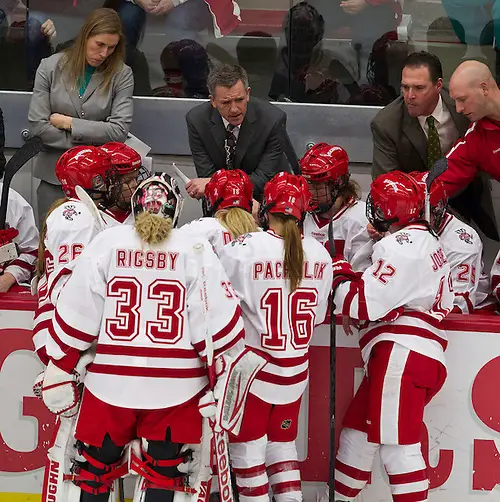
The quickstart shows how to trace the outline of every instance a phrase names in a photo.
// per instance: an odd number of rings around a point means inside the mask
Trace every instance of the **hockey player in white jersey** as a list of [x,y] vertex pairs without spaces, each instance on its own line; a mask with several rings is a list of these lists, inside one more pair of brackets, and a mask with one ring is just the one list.
[[[78,407],[78,393],[75,386],[74,363],[92,343],[97,342],[95,360],[88,368],[76,430],[80,452],[87,461],[75,464],[71,481],[81,488],[80,502],[108,501],[112,479],[123,473],[122,453],[125,445],[136,438],[143,439],[142,447],[130,456],[131,469],[143,476],[134,500],[148,502],[173,501],[174,490],[190,491],[189,479],[177,469],[192,455],[196,461],[203,429],[199,406],[205,408],[214,399],[206,390],[208,381],[205,363],[207,354],[206,325],[210,326],[216,367],[226,367],[220,360],[243,345],[243,324],[238,298],[227,295],[228,278],[207,240],[195,240],[175,228],[183,199],[174,181],[165,175],[151,178],[140,184],[133,197],[135,226],[119,226],[103,231],[84,249],[58,299],[53,330],[46,349],[51,359],[45,373],[42,393],[45,404],[56,414]],[[200,300],[201,289],[206,290],[207,307]],[[198,255],[202,252],[203,271]]]
[[362,271],[371,265],[372,241],[367,232],[366,205],[361,199],[361,190],[358,184],[351,178],[348,169],[348,154],[341,146],[319,143],[308,150],[300,162],[303,177],[307,180],[312,194],[312,203],[313,209],[306,214],[303,225],[303,232],[305,236],[313,237],[323,244],[328,246],[328,227],[331,219],[333,224],[336,253],[345,258],[353,267],[355,271]]
[[[0,230],[0,293],[4,293],[17,285],[29,284],[34,271],[37,254],[38,240],[38,232],[35,221],[32,208],[24,198],[10,187],[9,191],[7,208],[6,221],[9,228],[5,230]],[[9,247],[9,253],[3,254],[1,248],[13,242],[16,246],[16,251],[17,257],[11,259],[12,254]],[[0,195],[2,194],[3,188],[3,184],[0,180]]]
[[220,252],[221,261],[241,302],[245,326],[246,345],[266,353],[269,361],[266,367],[259,372],[251,385],[244,412],[241,428],[237,436],[230,436],[231,459],[241,502],[268,502],[269,484],[277,502],[302,500],[299,466],[295,442],[301,398],[308,381],[308,349],[314,327],[325,319],[332,278],[331,259],[325,248],[313,238],[302,237],[298,225],[309,205],[310,193],[304,178],[281,172],[265,185],[261,214],[262,224],[267,231],[248,234],[225,246]]
[[[500,251],[499,251],[492,266],[490,275],[491,283],[491,290],[494,297],[499,304],[500,302]],[[498,304],[497,307],[498,309]]]
[[426,501],[429,483],[420,443],[424,407],[441,388],[446,378],[444,351],[447,345],[446,334],[439,324],[453,307],[454,294],[452,289],[450,267],[440,242],[424,219],[424,194],[422,185],[407,174],[393,171],[373,180],[367,203],[368,219],[377,232],[386,235],[373,246],[373,265],[359,277],[345,260],[335,260],[333,265],[336,314],[347,315],[360,323],[359,339],[366,374],[345,416],[336,460],[335,481],[335,501],[353,501],[369,480],[374,457],[378,451],[388,474],[393,500]]
[[223,169],[214,173],[205,189],[205,199],[209,216],[198,219],[181,227],[181,231],[187,231],[192,235],[207,238],[212,245],[216,255],[222,247],[236,238],[250,232],[256,232],[258,228],[252,215],[253,191],[253,185],[246,173],[238,169],[232,170]]
[[[487,277],[484,273],[482,261],[483,245],[480,237],[474,229],[463,222],[447,210],[448,199],[445,188],[438,177],[432,184],[430,191],[430,204],[431,208],[430,223],[433,229],[438,235],[451,269],[454,293],[454,313],[472,314],[479,303],[486,299],[487,295],[478,290],[481,276],[489,282]],[[410,173],[424,188],[429,173],[414,172]]]
[[56,173],[67,198],[58,200],[49,211],[41,232],[38,256],[38,304],[35,314],[33,338],[36,351],[41,361],[46,365],[45,345],[48,329],[53,312],[55,299],[70,271],[70,266],[101,229],[92,212],[76,197],[75,189],[79,184],[94,199],[100,210],[103,225],[112,226],[133,221],[130,209],[130,197],[141,177],[145,177],[145,172],[141,165],[141,157],[135,150],[121,143],[109,143],[101,147],[85,146],[74,147],[63,154],[57,162]]

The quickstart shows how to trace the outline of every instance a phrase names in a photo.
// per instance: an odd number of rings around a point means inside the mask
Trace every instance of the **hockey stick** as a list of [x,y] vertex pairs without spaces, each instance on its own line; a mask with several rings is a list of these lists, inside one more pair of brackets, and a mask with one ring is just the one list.
[[43,143],[40,137],[34,136],[25,143],[21,148],[17,150],[5,166],[5,173],[3,179],[3,187],[0,205],[0,229],[5,229],[7,209],[9,189],[14,176],[24,165],[38,153],[40,152],[43,146]]
[[[234,500],[231,482],[229,457],[227,433],[220,429],[216,431],[215,422],[212,425],[215,456],[217,464],[217,473],[218,477],[221,502],[233,502]],[[216,376],[214,360],[214,348],[208,313],[209,311],[208,303],[207,286],[203,256],[204,250],[204,244],[198,243],[193,246],[196,253],[201,274],[202,284],[200,290],[200,294],[204,319],[204,325],[207,363],[210,389],[214,390],[216,382]]]
[[425,208],[425,219],[430,223],[430,197],[431,187],[434,181],[446,171],[448,167],[448,161],[446,157],[444,157],[437,160],[434,164],[430,170],[426,180]]
[[92,199],[84,189],[79,186],[75,186],[75,192],[78,198],[87,208],[93,217],[97,225],[98,230],[101,231],[105,229],[106,225],[103,219],[99,210]]
[[189,177],[187,177],[176,165],[174,161],[172,164],[176,175],[184,184],[185,185],[191,181]]
[[[328,483],[329,487],[329,501],[334,502],[335,498],[335,458],[336,454],[335,429],[335,419],[336,387],[336,326],[335,305],[334,298],[335,292],[332,288],[330,307],[330,411],[330,460],[329,479]],[[328,231],[329,252],[333,261],[336,255],[335,244],[333,233],[333,216],[329,222]]]

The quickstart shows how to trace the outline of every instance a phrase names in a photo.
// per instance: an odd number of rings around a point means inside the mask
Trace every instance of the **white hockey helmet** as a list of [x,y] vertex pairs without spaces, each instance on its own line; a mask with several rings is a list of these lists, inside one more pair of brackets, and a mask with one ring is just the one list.
[[175,227],[181,212],[184,200],[175,179],[164,173],[160,175],[151,177],[141,182],[132,196],[131,203],[134,217],[143,212],[147,212],[154,215],[164,218],[171,218]]

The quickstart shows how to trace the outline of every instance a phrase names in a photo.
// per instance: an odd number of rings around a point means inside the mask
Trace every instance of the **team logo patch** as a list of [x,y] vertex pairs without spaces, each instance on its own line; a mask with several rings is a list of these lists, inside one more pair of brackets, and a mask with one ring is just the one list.
[[66,220],[73,221],[74,217],[81,213],[77,212],[75,208],[77,206],[70,204],[72,205],[67,205],[65,209],[62,214],[63,214],[63,216]]
[[410,236],[407,232],[401,232],[395,236],[396,242],[401,245],[405,244],[406,243],[412,243]]
[[473,244],[473,242],[472,235],[465,230],[465,229],[462,228],[455,231],[458,235],[460,240],[461,240],[467,243],[468,244]]
[[242,245],[246,245],[246,244],[245,240],[251,238],[251,234],[249,233],[248,233],[238,237],[232,241],[231,242],[231,246],[233,246],[233,247],[238,244]]
[[291,426],[292,424],[292,420],[290,419],[285,419],[287,420],[283,420],[281,424],[281,428],[284,430],[288,430]]

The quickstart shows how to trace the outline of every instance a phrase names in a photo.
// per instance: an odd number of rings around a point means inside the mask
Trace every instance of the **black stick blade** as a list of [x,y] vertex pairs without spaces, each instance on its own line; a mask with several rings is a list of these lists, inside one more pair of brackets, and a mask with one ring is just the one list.
[[430,170],[426,180],[427,190],[429,192],[434,181],[445,172],[448,168],[448,161],[446,157],[443,157],[436,161]]

